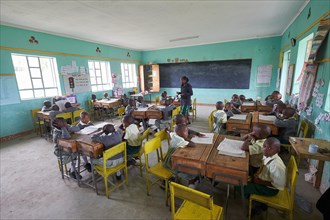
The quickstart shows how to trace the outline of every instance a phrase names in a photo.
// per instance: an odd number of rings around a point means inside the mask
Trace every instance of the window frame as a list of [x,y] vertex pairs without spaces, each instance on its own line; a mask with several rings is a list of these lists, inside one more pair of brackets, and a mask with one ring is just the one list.
[[135,63],[121,63],[121,64],[122,84],[123,88],[128,89],[126,88],[130,88],[137,87],[138,83],[137,82],[137,67]]
[[[89,74],[91,89],[92,92],[97,92],[108,91],[113,89],[112,77],[111,70],[111,66],[109,61],[93,60],[88,60],[88,64]],[[106,70],[105,78],[106,78],[108,82],[104,83],[103,82],[103,74],[102,67],[101,63],[105,63]],[[91,70],[90,63],[93,63],[93,71],[94,73],[92,78],[92,75]],[[96,70],[101,70],[100,71],[100,76],[97,76],[96,74]],[[98,62],[99,64],[99,68],[97,69],[95,63]],[[95,79],[95,84],[91,83],[93,82],[92,80],[93,76]],[[97,79],[98,77],[100,81],[101,79],[101,84],[99,84]],[[99,88],[97,87],[102,86],[102,90],[97,89]],[[109,84],[109,89],[108,89],[103,86],[108,86]],[[93,87],[97,88],[95,89],[97,90],[93,90]]]

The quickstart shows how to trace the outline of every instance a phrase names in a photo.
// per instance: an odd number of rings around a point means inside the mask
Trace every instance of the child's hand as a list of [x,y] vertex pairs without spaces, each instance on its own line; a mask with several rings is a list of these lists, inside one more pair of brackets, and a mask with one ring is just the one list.
[[241,149],[245,151],[249,151],[249,145],[250,141],[248,140],[247,140],[242,144]]
[[197,136],[200,137],[205,137],[205,134],[200,133],[199,132]]

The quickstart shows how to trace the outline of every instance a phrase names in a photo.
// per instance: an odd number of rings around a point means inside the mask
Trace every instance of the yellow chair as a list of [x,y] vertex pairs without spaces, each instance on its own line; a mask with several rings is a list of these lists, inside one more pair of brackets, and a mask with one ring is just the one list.
[[[166,207],[168,204],[168,184],[169,180],[172,176],[172,172],[163,166],[163,155],[161,145],[161,139],[158,137],[155,138],[149,141],[144,144],[144,150],[146,169],[146,181],[147,195],[149,195],[150,189],[151,186],[157,184],[162,186],[162,184],[158,182],[164,181],[165,183],[165,201]],[[153,166],[150,166],[149,161],[149,155],[155,151],[156,151],[159,156],[158,160],[157,161],[158,163]],[[149,176],[151,174],[159,178],[156,179],[156,180],[150,183]]]
[[155,98],[155,104],[158,105],[160,104],[160,97],[158,96],[156,97]]
[[71,119],[72,121],[72,112],[68,112],[64,113],[58,114],[54,117],[59,118],[64,118],[67,122],[67,123],[71,124],[72,123]]
[[77,125],[80,121],[80,116],[81,112],[85,111],[84,109],[81,109],[77,110],[73,112],[72,113],[72,120],[71,118],[72,122],[72,125]]
[[218,110],[213,110],[210,114],[208,118],[209,133],[210,132],[212,132],[214,128],[213,123],[214,125],[214,114],[213,113]]
[[[160,141],[167,140],[168,146],[168,150],[170,147],[170,137],[168,133],[167,134],[166,129],[164,129],[154,134],[155,137],[158,137],[162,140]],[[167,153],[167,152],[163,154],[163,158],[165,158],[165,157]]]
[[195,106],[197,106],[196,102],[196,98],[194,98],[192,108],[188,111],[192,113],[192,120],[195,120],[196,118],[196,111],[197,107]]
[[[211,220],[216,219],[223,219],[223,208],[213,203],[213,198],[212,196],[196,190],[179,184],[174,182],[170,182],[170,190],[171,208],[172,218],[173,220],[178,219],[200,219],[202,220],[207,219]],[[175,198],[179,198],[184,200],[180,207],[176,212],[175,207]]]
[[123,107],[119,107],[117,110],[118,115],[120,119],[120,123],[122,121],[123,115],[125,112],[125,107],[121,106]]
[[229,101],[227,99],[224,99],[224,104],[225,104]]
[[142,156],[144,152],[143,145],[144,140],[148,140],[149,139],[150,129],[149,127],[148,129],[146,129],[143,133],[141,137],[141,147],[139,152],[135,154],[132,155],[133,157],[138,158],[139,161],[140,175],[142,178],[142,165],[143,167],[142,160]]
[[43,120],[39,120],[37,116],[37,112],[41,111],[41,108],[36,108],[38,109],[33,109],[31,110],[31,114],[33,122],[35,132],[38,134],[40,131],[40,135],[42,135],[42,128],[44,124],[44,121]]
[[294,199],[295,185],[297,178],[298,172],[298,168],[295,160],[293,156],[291,156],[290,159],[287,169],[287,175],[286,186],[284,190],[280,190],[277,195],[273,196],[264,196],[252,194],[250,197],[249,204],[249,219],[251,219],[251,215],[252,203],[253,200],[256,201],[263,203],[270,207],[277,209],[283,210],[289,212],[289,214],[290,220],[294,219],[293,218]]
[[172,113],[170,126],[170,130],[173,131],[175,123],[175,116],[179,114],[180,114],[180,109],[182,108],[178,107],[176,109],[172,110]]
[[309,130],[309,125],[305,120],[301,120],[301,122],[298,132],[298,137],[302,136],[303,138],[307,138],[307,137]]
[[[94,170],[104,178],[107,199],[110,195],[110,192],[112,192],[123,185],[124,184],[128,184],[127,162],[126,143],[127,142],[121,142],[121,143],[103,152],[103,166],[101,166],[95,165]],[[106,167],[106,161],[119,153],[123,154],[124,161],[120,164],[115,167],[109,168]],[[120,183],[116,185],[108,179],[109,176],[114,174],[118,171],[121,171],[119,170],[123,170],[125,174],[123,175],[125,176],[124,180]],[[108,181],[113,187],[113,188],[109,190],[108,185]]]

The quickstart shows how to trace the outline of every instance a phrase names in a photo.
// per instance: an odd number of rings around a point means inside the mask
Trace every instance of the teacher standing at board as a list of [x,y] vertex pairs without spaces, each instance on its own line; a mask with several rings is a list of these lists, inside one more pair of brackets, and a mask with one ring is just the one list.
[[190,85],[188,77],[184,76],[182,76],[181,79],[181,92],[178,92],[178,94],[181,94],[181,114],[185,116],[186,117],[189,124],[190,124],[189,117],[189,112],[191,105],[191,97],[193,94],[193,92],[191,84]]

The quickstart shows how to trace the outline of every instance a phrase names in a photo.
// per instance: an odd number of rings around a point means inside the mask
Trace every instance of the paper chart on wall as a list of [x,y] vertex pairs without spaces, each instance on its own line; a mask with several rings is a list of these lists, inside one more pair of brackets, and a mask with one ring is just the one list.
[[272,70],[272,65],[263,65],[258,67],[257,78],[257,84],[270,84],[271,80]]
[[[85,74],[81,75],[74,74],[70,74],[68,75],[63,75],[64,86],[65,88],[65,92],[68,94],[76,93],[89,92],[91,89],[89,75]],[[74,87],[72,89],[70,86],[69,78],[71,78],[72,76],[73,80]]]

